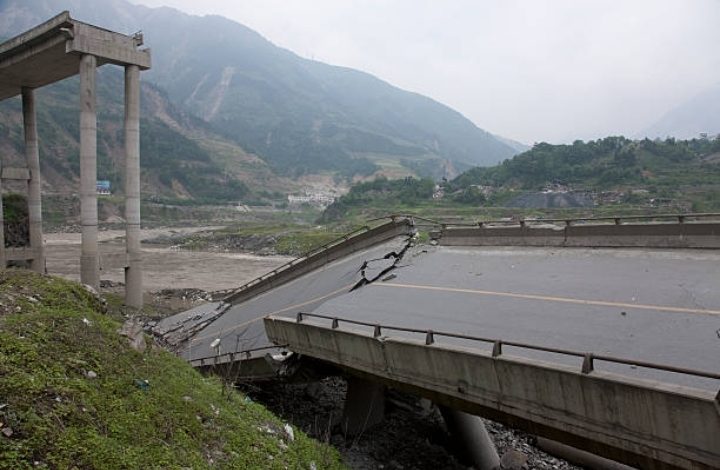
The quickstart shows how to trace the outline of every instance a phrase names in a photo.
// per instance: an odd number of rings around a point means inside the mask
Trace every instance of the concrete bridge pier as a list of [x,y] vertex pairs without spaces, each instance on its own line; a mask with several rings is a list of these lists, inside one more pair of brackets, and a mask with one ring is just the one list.
[[125,183],[126,245],[127,261],[125,271],[126,293],[126,305],[140,309],[143,305],[142,278],[142,257],[140,239],[140,135],[139,123],[140,103],[140,71],[138,65],[127,65],[125,69],[125,150],[126,166]]
[[36,117],[35,94],[32,88],[23,87],[21,92],[23,116],[26,162],[28,171],[27,191],[28,197],[29,241],[30,246],[34,253],[31,262],[30,268],[36,272],[45,273],[45,260],[42,224],[41,191],[38,138]]
[[81,236],[81,270],[80,274],[81,282],[99,290],[98,218],[97,193],[97,126],[96,103],[96,69],[97,65],[96,56],[89,54],[83,54],[80,60],[80,152],[81,216],[82,231]]
[[356,436],[361,434],[367,429],[379,423],[384,419],[385,411],[385,386],[378,383],[351,376],[347,378],[347,391],[342,420],[340,424],[343,432],[350,436]]
[[473,415],[444,406],[439,406],[441,413],[450,433],[459,441],[461,447],[475,468],[479,470],[495,470],[500,468],[500,459],[494,444],[485,427],[484,423],[480,417]]

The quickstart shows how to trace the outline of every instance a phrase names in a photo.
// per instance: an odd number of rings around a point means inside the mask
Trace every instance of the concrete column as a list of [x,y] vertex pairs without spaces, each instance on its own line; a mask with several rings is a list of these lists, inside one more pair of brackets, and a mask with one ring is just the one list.
[[500,460],[496,448],[483,423],[480,417],[459,411],[448,407],[440,406],[440,410],[443,417],[451,434],[456,437],[473,466],[479,470],[494,470],[500,468]]
[[139,127],[140,87],[139,76],[140,72],[138,66],[130,65],[125,68],[125,154],[126,159],[125,186],[126,202],[125,200],[127,265],[125,269],[126,295],[125,302],[128,306],[139,308],[143,306],[142,271],[142,256],[140,242],[140,140]]
[[[4,215],[3,211],[2,190],[2,178],[0,177],[0,269],[5,269],[7,266],[4,231]],[[2,174],[2,166],[0,161],[0,175]]]
[[81,57],[80,62],[80,150],[81,216],[82,229],[81,250],[81,282],[99,290],[99,264],[97,227],[98,219],[97,194],[97,128],[96,105],[96,57],[86,54]]
[[342,432],[350,436],[356,436],[361,434],[369,428],[379,423],[384,419],[385,407],[385,387],[381,384],[350,376],[347,381],[347,391],[342,420],[341,425]]
[[29,239],[34,255],[30,268],[36,272],[45,273],[45,261],[42,222],[41,195],[41,187],[39,157],[39,148],[37,130],[34,90],[30,88],[22,88],[22,99],[25,145],[27,167],[29,171],[28,194]]

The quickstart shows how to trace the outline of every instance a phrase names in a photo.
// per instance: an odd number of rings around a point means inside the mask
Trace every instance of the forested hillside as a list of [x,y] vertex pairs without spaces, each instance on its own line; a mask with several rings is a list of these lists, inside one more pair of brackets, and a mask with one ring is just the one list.
[[720,181],[720,139],[710,140],[697,139],[685,141],[671,139],[654,141],[650,140],[632,141],[623,137],[610,137],[588,142],[577,141],[570,145],[537,144],[530,150],[496,166],[484,168],[474,168],[457,177],[450,185],[454,190],[474,185],[502,186],[518,189],[539,190],[551,183],[593,189],[608,189],[623,185],[651,185],[673,187],[681,185],[712,185]]

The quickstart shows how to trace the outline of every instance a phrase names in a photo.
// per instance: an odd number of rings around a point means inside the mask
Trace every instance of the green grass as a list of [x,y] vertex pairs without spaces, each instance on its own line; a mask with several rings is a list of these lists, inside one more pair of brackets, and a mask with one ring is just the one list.
[[[168,468],[249,468],[308,469],[313,461],[318,468],[343,468],[336,451],[312,440],[295,429],[295,441],[290,441],[280,421],[261,406],[252,402],[214,378],[203,377],[178,358],[153,346],[143,353],[131,349],[126,340],[117,333],[120,323],[110,315],[101,313],[105,305],[76,283],[22,271],[1,271],[0,279],[0,428],[13,430],[10,438],[0,434],[0,469],[58,468],[105,469]],[[89,370],[98,375],[89,379]]]

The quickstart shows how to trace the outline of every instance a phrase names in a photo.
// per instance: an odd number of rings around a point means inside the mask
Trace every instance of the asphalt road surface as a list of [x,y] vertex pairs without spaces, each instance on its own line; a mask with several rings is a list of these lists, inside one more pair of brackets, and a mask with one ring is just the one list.
[[[199,333],[185,352],[187,359],[210,356],[209,343],[221,337],[224,352],[269,344],[260,320],[269,313],[294,317],[299,310],[375,323],[465,334],[608,355],[718,373],[720,369],[720,250],[673,250],[417,246],[409,250],[392,274],[350,292],[361,276],[359,271],[364,261],[376,259],[402,246],[405,240],[398,240],[344,258],[237,306]],[[597,361],[596,369],[714,390],[720,389],[720,381]],[[580,366],[582,359],[507,347],[502,352]],[[437,343],[456,343],[488,350],[486,343],[436,337]],[[369,263],[377,272],[385,266],[382,260]],[[383,330],[389,336],[413,335]]]

